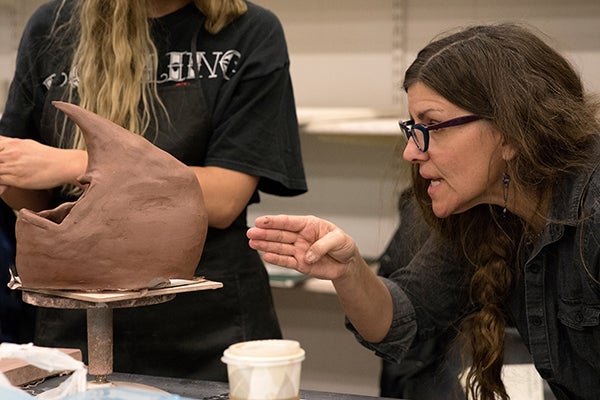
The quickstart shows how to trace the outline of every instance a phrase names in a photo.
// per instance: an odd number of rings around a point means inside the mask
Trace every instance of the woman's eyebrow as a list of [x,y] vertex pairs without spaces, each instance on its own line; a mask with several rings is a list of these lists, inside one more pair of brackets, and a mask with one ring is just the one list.
[[430,108],[428,109],[427,109],[418,113],[417,114],[416,116],[418,120],[421,120],[426,119],[429,113],[437,111],[439,112],[443,110],[440,109]]

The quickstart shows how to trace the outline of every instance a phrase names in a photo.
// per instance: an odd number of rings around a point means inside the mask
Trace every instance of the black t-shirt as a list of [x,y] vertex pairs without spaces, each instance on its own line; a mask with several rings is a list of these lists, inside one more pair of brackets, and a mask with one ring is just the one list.
[[[161,96],[169,111],[171,124],[160,126],[158,135],[147,134],[148,139],[188,165],[222,167],[260,177],[258,189],[271,194],[289,196],[303,193],[307,190],[301,156],[298,130],[286,43],[282,27],[274,13],[248,2],[248,11],[215,36],[204,30],[204,16],[191,4],[173,13],[151,21],[152,33],[158,52],[159,70],[156,78]],[[72,78],[68,65],[72,52],[71,33],[59,30],[50,35],[52,26],[58,26],[69,18],[72,2],[59,9],[61,1],[55,0],[41,6],[33,15],[26,26],[19,48],[15,75],[0,126],[0,135],[33,139],[58,147],[57,131],[45,127],[55,127],[57,114],[49,104],[48,91],[67,86]],[[204,119],[198,127],[186,121]],[[259,201],[256,194],[251,201]]]

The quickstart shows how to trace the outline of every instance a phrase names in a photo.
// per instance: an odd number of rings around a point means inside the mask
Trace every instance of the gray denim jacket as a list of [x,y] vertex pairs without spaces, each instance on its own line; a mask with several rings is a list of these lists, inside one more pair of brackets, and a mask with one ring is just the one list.
[[[565,180],[554,196],[550,215],[552,222],[548,223],[539,241],[528,253],[520,276],[505,305],[508,313],[530,351],[536,368],[549,385],[557,399],[597,399],[600,394],[600,168],[597,164],[592,173],[583,173]],[[381,343],[367,343],[347,321],[347,326],[364,346],[373,350],[380,356],[393,361],[400,361],[406,351],[412,344],[444,332],[451,325],[456,326],[461,317],[472,309],[468,299],[468,285],[470,279],[459,254],[442,244],[437,236],[432,235],[410,264],[398,270],[387,279],[381,278],[390,290],[394,303],[394,315],[391,329]]]

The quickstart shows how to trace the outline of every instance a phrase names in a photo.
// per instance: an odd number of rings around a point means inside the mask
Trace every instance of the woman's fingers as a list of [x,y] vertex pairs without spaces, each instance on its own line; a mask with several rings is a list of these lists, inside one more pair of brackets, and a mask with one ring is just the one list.
[[286,243],[288,244],[293,243],[297,240],[299,236],[297,232],[286,231],[277,229],[264,229],[254,227],[256,228],[250,228],[247,232],[247,237],[250,239],[281,243]]
[[264,261],[276,265],[292,269],[297,269],[299,265],[297,259],[291,256],[286,256],[274,253],[263,253],[262,257]]
[[[254,249],[263,253],[262,258],[267,262],[277,265],[289,268],[297,269],[299,265],[299,260],[304,257],[304,253],[301,248],[301,247],[293,243],[287,243],[279,241],[264,240],[258,239],[249,239],[249,246]],[[250,232],[248,236],[253,236]]]
[[267,215],[259,217],[255,220],[255,226],[261,228],[267,229],[271,229],[295,232],[299,232],[305,228],[307,224],[311,217],[304,216],[282,215]]
[[249,244],[251,248],[264,252],[268,252],[285,255],[294,255],[298,253],[299,248],[294,245],[294,243],[285,243],[277,241],[273,241],[256,239],[250,239]]
[[[340,252],[346,248],[345,244],[347,237],[339,228],[326,233],[326,234],[318,240],[313,243],[307,252],[304,261],[310,264],[317,262],[324,256],[328,254],[332,255],[337,260],[341,262],[347,262],[345,258],[349,258],[351,254],[346,255]],[[339,257],[335,257],[336,253],[340,253]],[[352,249],[348,248],[349,252]]]

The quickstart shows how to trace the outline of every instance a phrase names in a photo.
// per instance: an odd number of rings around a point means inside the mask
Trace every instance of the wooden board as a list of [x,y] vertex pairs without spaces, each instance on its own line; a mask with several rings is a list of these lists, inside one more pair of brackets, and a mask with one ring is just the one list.
[[33,289],[22,288],[22,290],[34,293],[38,293],[65,298],[90,302],[95,303],[104,303],[138,299],[146,297],[164,295],[203,290],[216,289],[220,288],[224,285],[219,282],[211,281],[204,279],[196,280],[174,280],[172,285],[160,288],[135,291],[113,291],[91,292],[55,290]]
[[[13,386],[19,386],[34,382],[47,377],[56,375],[64,371],[48,371],[33,366],[25,361],[18,359],[7,358],[3,359],[0,359],[0,370],[7,378]],[[79,361],[82,360],[81,350],[77,349],[66,349],[60,348],[59,350]]]

